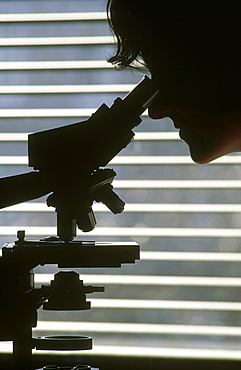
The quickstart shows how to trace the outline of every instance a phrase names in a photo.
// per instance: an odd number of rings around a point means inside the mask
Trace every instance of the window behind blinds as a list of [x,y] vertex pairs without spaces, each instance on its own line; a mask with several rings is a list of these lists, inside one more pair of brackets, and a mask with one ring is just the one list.
[[[179,140],[170,120],[152,121],[144,114],[142,124],[136,130],[136,140],[111,162],[118,175],[114,187],[126,203],[126,211],[116,217],[100,204],[94,206],[98,224],[93,233],[78,237],[100,241],[138,241],[141,246],[141,260],[134,265],[125,265],[120,269],[77,269],[85,283],[102,284],[106,287],[105,293],[95,293],[91,296],[92,310],[82,312],[50,312],[40,310],[38,327],[34,331],[36,335],[59,334],[86,334],[94,337],[94,354],[152,355],[162,357],[212,358],[240,359],[241,332],[240,323],[241,298],[240,255],[240,217],[241,155],[230,155],[203,166],[193,164],[189,157],[186,145]],[[27,134],[85,119],[104,102],[110,105],[117,96],[123,97],[142,77],[141,72],[126,70],[118,73],[106,61],[113,51],[113,41],[108,28],[105,12],[105,1],[64,1],[44,0],[40,1],[0,0],[0,35],[0,131],[0,177],[27,172]],[[37,238],[56,234],[56,224],[55,213],[45,205],[45,198],[0,210],[0,245],[14,240],[17,230],[26,229],[27,238]],[[57,271],[56,266],[46,266],[36,269],[36,284],[48,283]],[[2,344],[2,352],[7,346]]]

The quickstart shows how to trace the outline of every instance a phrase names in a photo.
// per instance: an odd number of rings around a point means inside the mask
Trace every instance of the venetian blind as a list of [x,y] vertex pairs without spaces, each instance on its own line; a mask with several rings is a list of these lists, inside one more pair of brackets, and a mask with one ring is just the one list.
[[[185,144],[180,140],[169,119],[153,121],[144,113],[142,123],[136,130],[135,140],[110,163],[118,175],[114,185],[116,190],[126,203],[126,210],[122,215],[114,216],[101,204],[94,205],[98,223],[96,229],[83,238],[99,241],[137,241],[141,246],[141,260],[134,265],[125,265],[120,269],[77,269],[85,283],[105,285],[106,292],[91,295],[92,309],[85,312],[57,313],[40,310],[38,324],[34,335],[59,334],[87,334],[93,336],[94,342],[93,354],[108,354],[167,357],[240,359],[240,312],[241,308],[240,293],[241,282],[240,271],[240,221],[241,155],[230,155],[203,166],[192,164]],[[113,40],[106,21],[105,1],[1,0],[0,33],[0,177],[27,172],[27,133],[59,126],[85,119],[104,102],[110,105],[117,96],[123,96],[137,84],[143,75],[139,72],[128,70],[117,72],[105,61],[113,52]],[[56,234],[56,221],[54,211],[46,207],[44,198],[0,210],[0,245],[14,240],[17,230],[25,228],[27,238],[38,238]],[[55,266],[46,266],[36,269],[36,284],[48,283],[57,271]],[[6,351],[6,344],[2,342],[1,350]]]

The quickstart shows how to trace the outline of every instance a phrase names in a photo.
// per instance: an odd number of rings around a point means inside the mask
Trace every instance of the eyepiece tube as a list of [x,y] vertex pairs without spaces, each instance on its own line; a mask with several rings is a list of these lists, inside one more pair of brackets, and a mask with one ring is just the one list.
[[152,103],[157,97],[157,96],[159,92],[158,90],[153,93],[151,90],[151,80],[148,76],[144,76],[143,78],[137,86],[129,93],[124,97],[123,101],[125,104],[125,109],[129,109],[129,108],[134,112],[136,111],[139,115],[143,113]]

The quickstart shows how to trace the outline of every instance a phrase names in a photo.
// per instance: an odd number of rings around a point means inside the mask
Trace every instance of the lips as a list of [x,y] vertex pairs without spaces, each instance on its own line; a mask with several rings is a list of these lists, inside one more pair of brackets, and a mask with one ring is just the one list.
[[189,131],[186,127],[182,127],[181,129],[180,127],[179,135],[182,140],[186,141],[189,139],[191,132],[190,134],[190,129]]
[[182,129],[180,128],[184,126],[179,122],[173,120],[174,127],[177,129]]
[[171,112],[170,117],[172,119],[174,126],[176,129],[180,129],[184,127],[188,126],[188,124],[186,120],[175,110]]

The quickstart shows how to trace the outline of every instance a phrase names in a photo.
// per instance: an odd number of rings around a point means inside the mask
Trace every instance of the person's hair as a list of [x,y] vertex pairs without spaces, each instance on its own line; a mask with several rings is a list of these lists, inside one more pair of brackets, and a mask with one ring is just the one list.
[[[116,45],[116,53],[112,57],[108,59],[109,62],[115,64],[117,68],[122,69],[130,65],[133,61],[137,59],[140,54],[140,46],[138,42],[138,33],[137,28],[134,23],[133,16],[133,12],[135,12],[134,6],[133,2],[123,1],[108,0],[107,5],[107,12],[109,24],[112,30],[116,37],[117,44]],[[138,11],[140,8],[138,5]]]
[[199,39],[204,40],[203,44],[209,40],[210,36],[217,39],[219,43],[222,41],[226,51],[233,46],[237,47],[241,40],[241,27],[239,5],[238,1],[230,0],[229,2],[217,0],[192,0],[107,0],[107,10],[108,20],[111,28],[116,37],[116,50],[114,55],[107,60],[115,65],[119,70],[131,65],[133,61],[141,59],[143,43],[151,49],[156,39],[156,43],[159,38],[166,39],[166,42],[174,42],[178,45],[178,39],[182,33],[186,36],[192,38],[194,44],[198,46]]

